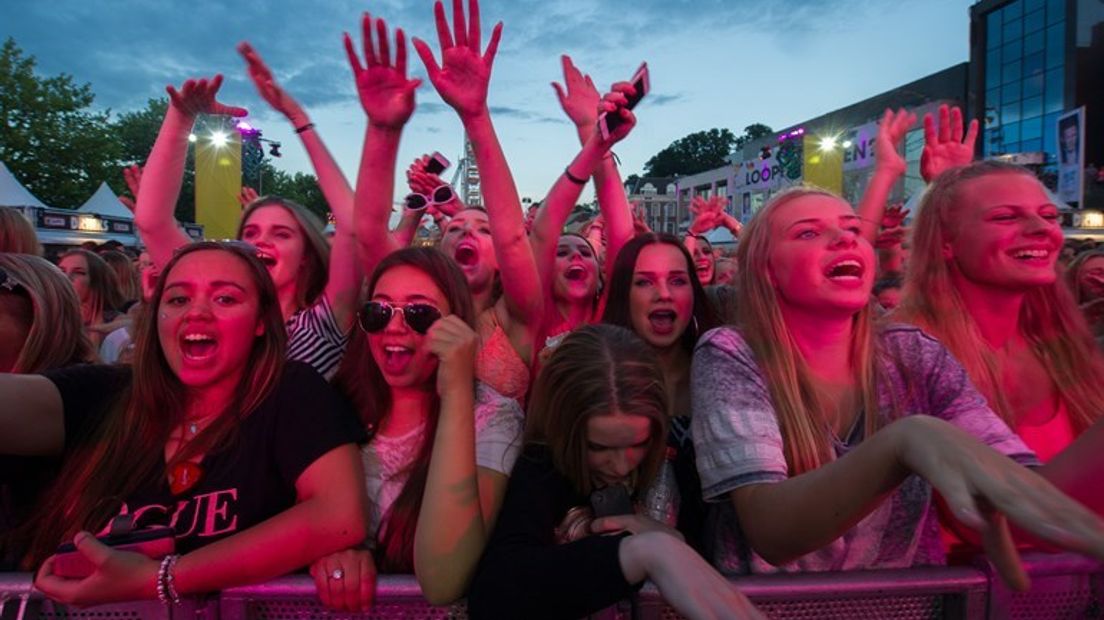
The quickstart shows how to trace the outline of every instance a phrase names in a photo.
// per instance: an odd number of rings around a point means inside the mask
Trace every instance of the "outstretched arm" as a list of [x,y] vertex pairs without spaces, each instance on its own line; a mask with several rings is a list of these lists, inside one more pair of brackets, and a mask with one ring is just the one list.
[[306,112],[276,81],[270,69],[248,42],[241,42],[237,49],[247,63],[249,75],[261,96],[275,109],[285,116],[299,135],[317,176],[320,188],[334,216],[335,230],[325,294],[333,309],[339,327],[345,331],[352,327],[355,316],[355,306],[362,277],[359,264],[355,259],[356,243],[353,218],[354,194],[342,172],[323,142]]
[[[620,115],[624,122],[616,128],[607,141],[592,125],[590,129],[590,135],[579,153],[556,182],[538,211],[530,238],[537,259],[545,297],[550,300],[554,273],[556,247],[565,221],[581,193],[585,181],[601,163],[614,144],[625,138],[635,125],[635,116],[626,108],[627,96],[635,93],[631,84],[622,82],[614,85],[614,89],[602,99],[596,109]],[[607,235],[607,266],[612,265],[609,224],[603,212]],[[550,314],[556,311],[555,304],[549,304],[546,312]]]
[[857,210],[862,229],[862,235],[869,241],[873,243],[877,237],[885,206],[893,186],[897,180],[907,169],[907,163],[898,150],[908,130],[915,123],[916,115],[901,108],[895,113],[887,108],[879,125],[875,149],[875,170]]
[[188,137],[197,115],[201,113],[243,116],[247,113],[243,108],[229,106],[219,103],[215,98],[222,82],[222,75],[217,75],[211,79],[187,80],[178,92],[172,85],[166,88],[171,100],[162,126],[141,175],[141,183],[134,210],[135,222],[155,264],[163,268],[172,257],[174,250],[190,242],[190,238],[179,227],[173,216],[174,208],[180,192],[187,155]]
[[[612,266],[621,247],[634,236],[633,217],[613,153],[607,151],[593,173],[598,204],[605,223],[606,241],[606,282],[612,277]],[[599,112],[600,96],[591,78],[579,70],[567,54],[561,57],[564,73],[564,85],[552,84],[562,108],[575,125],[581,144],[585,145],[595,131]]]
[[395,57],[392,65],[386,21],[375,19],[376,47],[373,46],[373,20],[366,12],[362,19],[362,28],[365,62],[363,67],[347,33],[344,40],[347,55],[354,74],[360,99],[368,120],[355,197],[354,221],[360,262],[364,273],[371,273],[379,262],[391,252],[401,247],[389,233],[388,224],[392,209],[394,176],[402,129],[415,109],[414,92],[421,80],[407,79],[407,55],[404,31],[400,28],[395,31]]
[[453,0],[454,29],[450,32],[443,4],[438,0],[433,7],[441,52],[441,64],[438,65],[428,43],[416,38],[414,45],[426,67],[429,78],[444,101],[456,110],[471,141],[481,176],[481,186],[488,212],[492,239],[501,274],[506,309],[511,324],[522,332],[507,326],[512,341],[527,363],[532,356],[531,346],[540,328],[544,305],[535,259],[525,231],[523,214],[517,190],[490,117],[487,101],[489,81],[502,30],[502,22],[496,24],[485,52],[481,48],[479,5],[477,0],[469,0],[469,16],[465,19],[462,0]]

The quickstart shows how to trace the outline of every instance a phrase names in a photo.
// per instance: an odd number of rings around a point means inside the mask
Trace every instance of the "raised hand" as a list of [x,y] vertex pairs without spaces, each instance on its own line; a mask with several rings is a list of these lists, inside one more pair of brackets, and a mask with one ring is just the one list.
[[135,208],[135,201],[137,198],[141,182],[142,168],[136,164],[123,168],[123,172],[124,180],[127,185],[131,195],[130,196],[120,195],[119,200],[127,209],[133,212]]
[[318,560],[310,566],[310,574],[314,580],[319,598],[326,607],[333,610],[355,612],[365,612],[370,609],[375,597],[377,578],[377,571],[371,551],[360,549],[349,549]]
[[724,223],[724,208],[726,201],[720,197],[713,197],[708,200],[696,195],[692,200],[689,209],[693,219],[688,231],[693,234],[703,234],[713,230]]
[[190,79],[184,82],[179,91],[169,84],[166,88],[172,107],[186,116],[193,118],[199,114],[226,115],[237,117],[247,116],[247,110],[240,107],[225,105],[215,99],[223,80],[222,74],[217,74],[211,79]]
[[453,0],[453,31],[450,32],[442,0],[437,0],[434,7],[435,20],[441,52],[441,64],[438,65],[428,43],[418,38],[413,39],[414,47],[425,65],[429,79],[444,101],[456,110],[462,120],[486,114],[488,88],[494,60],[501,37],[502,22],[496,24],[485,52],[481,50],[480,14],[478,0],[469,0],[468,18],[466,22],[461,0]]
[[248,42],[242,42],[237,47],[238,51],[246,61],[248,73],[259,93],[273,108],[281,113],[286,117],[297,127],[305,125],[309,120],[304,110],[276,81],[270,69]]
[[651,232],[651,230],[646,220],[646,211],[640,201],[632,204],[633,227],[635,234],[639,234]]
[[475,331],[456,315],[450,315],[442,318],[434,323],[427,333],[427,344],[430,350],[439,360],[437,383],[438,394],[443,397],[458,385],[471,385],[474,373],[475,353],[479,339]]
[[401,128],[412,115],[415,105],[414,91],[422,81],[407,78],[407,54],[404,31],[398,27],[395,32],[395,57],[392,65],[386,22],[380,18],[375,19],[376,40],[373,46],[373,23],[370,14],[364,13],[362,21],[363,51],[366,65],[362,65],[348,33],[344,33],[344,43],[349,62],[353,72],[361,104],[369,118],[369,124],[383,128]]
[[251,187],[243,185],[237,198],[239,203],[243,209],[259,197],[258,192]]
[[906,229],[901,227],[883,229],[875,239],[874,246],[877,249],[887,249],[902,245],[906,233]]
[[882,218],[881,225],[883,229],[891,229],[900,227],[908,216],[910,214],[910,210],[904,208],[904,203],[895,203],[887,208],[884,213]]
[[599,139],[603,148],[607,150],[627,136],[635,126],[636,122],[635,115],[627,108],[629,95],[635,95],[636,91],[632,84],[625,82],[617,82],[612,86],[612,90],[601,98],[598,108],[599,114],[603,112],[611,115],[615,114],[621,117],[622,123],[611,132],[608,140],[602,138],[598,128],[594,127],[595,136]]
[[963,132],[963,118],[961,110],[957,107],[949,108],[945,104],[939,107],[939,123],[937,129],[934,117],[927,113],[924,118],[924,138],[925,142],[921,157],[921,174],[924,180],[930,183],[933,179],[946,170],[967,165],[973,160],[978,130],[978,120],[971,120],[964,137]]
[[561,55],[564,77],[564,86],[554,81],[552,84],[561,106],[566,114],[577,127],[590,129],[597,121],[597,111],[599,102],[601,98],[589,75],[585,75],[575,67],[569,55]]
[[916,115],[902,108],[895,113],[887,108],[879,124],[875,147],[876,168],[889,171],[899,175],[904,174],[907,169],[907,164],[899,149],[909,129],[915,124]]

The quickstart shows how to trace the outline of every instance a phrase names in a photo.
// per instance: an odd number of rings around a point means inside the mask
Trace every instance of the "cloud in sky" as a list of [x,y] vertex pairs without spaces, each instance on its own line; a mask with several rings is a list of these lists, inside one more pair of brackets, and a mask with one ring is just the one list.
[[[785,127],[966,60],[968,48],[968,0],[927,0],[921,3],[801,0],[763,1],[733,0],[485,0],[482,6],[484,39],[498,19],[506,25],[496,64],[490,101],[500,137],[523,195],[540,196],[578,150],[578,139],[547,84],[560,78],[559,54],[568,52],[601,89],[628,77],[642,59],[649,61],[653,92],[637,110],[640,126],[618,150],[627,176],[670,142],[689,133],[713,127],[741,128],[755,121]],[[121,111],[144,106],[146,99],[163,95],[165,85],[193,76],[224,72],[223,100],[243,104],[264,123],[265,136],[283,141],[285,154],[279,165],[296,171],[310,168],[290,128],[258,97],[233,46],[247,39],[257,48],[286,88],[306,106],[350,180],[355,177],[365,121],[342,47],[341,33],[348,30],[360,47],[360,15],[366,6],[436,48],[437,39],[429,0],[328,1],[311,5],[283,0],[249,3],[203,0],[184,3],[141,0],[7,2],[0,30],[37,58],[41,74],[69,73],[80,83],[91,82],[99,106]],[[462,127],[434,91],[413,48],[409,55],[411,75],[425,80],[417,95],[419,107],[407,130],[400,155],[400,170],[418,154],[440,150],[454,160],[462,145]]]

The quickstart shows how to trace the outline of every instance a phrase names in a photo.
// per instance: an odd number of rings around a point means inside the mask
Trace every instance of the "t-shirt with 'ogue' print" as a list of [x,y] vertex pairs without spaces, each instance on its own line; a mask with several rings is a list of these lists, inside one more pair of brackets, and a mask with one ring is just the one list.
[[[146,481],[124,498],[104,498],[103,502],[122,502],[120,513],[134,513],[138,527],[169,525],[176,531],[176,552],[185,553],[261,523],[296,504],[296,480],[315,460],[343,444],[358,444],[367,441],[363,427],[345,400],[314,369],[304,363],[289,361],[273,391],[242,421],[233,441],[221,450],[205,455],[199,465],[203,473],[196,485],[179,496],[172,495],[164,469],[155,479]],[[130,386],[132,375],[128,366],[77,366],[45,374],[59,389],[64,407],[66,454],[95,436],[95,430]],[[142,449],[161,449],[144,445]]]

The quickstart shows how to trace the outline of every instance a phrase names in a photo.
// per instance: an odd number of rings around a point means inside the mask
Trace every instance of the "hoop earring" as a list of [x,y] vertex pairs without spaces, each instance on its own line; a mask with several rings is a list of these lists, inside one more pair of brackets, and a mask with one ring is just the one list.
[[700,328],[697,316],[696,315],[692,317],[693,337],[695,343],[701,335]]

